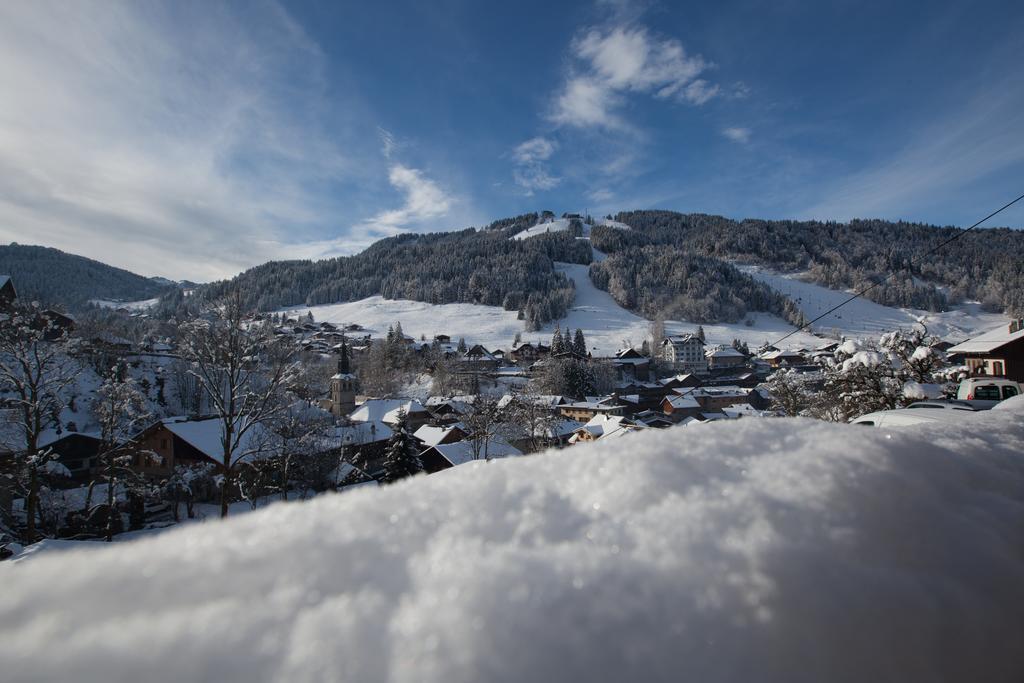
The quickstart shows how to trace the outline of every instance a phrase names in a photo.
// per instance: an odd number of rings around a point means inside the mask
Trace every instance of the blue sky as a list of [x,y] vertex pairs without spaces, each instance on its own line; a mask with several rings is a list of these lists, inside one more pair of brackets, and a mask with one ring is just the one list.
[[[966,225],[1024,191],[1024,93],[1019,74],[1024,44],[1024,8],[1014,2],[692,2],[480,3],[460,0],[424,3],[258,2],[220,3],[2,3],[0,11],[0,240],[55,246],[147,274],[209,281],[273,258],[310,258],[351,253],[390,233],[460,228],[532,210],[611,212],[636,208],[660,208],[744,217],[839,219],[877,217]],[[1024,208],[1014,207],[993,224],[1024,227]]]

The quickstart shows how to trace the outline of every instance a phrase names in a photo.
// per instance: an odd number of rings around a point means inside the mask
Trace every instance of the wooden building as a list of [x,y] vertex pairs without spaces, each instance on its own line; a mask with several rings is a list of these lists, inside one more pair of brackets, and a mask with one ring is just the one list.
[[1000,376],[1020,382],[1024,382],[1024,319],[1017,319],[948,349],[947,353],[954,357],[960,357],[973,375]]

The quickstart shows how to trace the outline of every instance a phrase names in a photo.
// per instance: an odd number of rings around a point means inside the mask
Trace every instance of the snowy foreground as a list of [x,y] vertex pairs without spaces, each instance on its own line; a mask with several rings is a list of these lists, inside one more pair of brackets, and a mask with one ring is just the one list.
[[896,432],[795,420],[752,420],[639,434],[628,439],[508,461],[470,465],[393,486],[274,506],[221,523],[207,523],[104,549],[44,555],[26,564],[0,566],[0,654],[4,680],[95,680],[600,681],[1018,681],[1024,679],[1024,414],[1019,407],[978,416],[977,428]]

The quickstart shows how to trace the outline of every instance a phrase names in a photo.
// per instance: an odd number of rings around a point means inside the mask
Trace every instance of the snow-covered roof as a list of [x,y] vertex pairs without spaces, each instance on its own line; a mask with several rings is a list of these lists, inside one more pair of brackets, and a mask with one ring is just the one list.
[[674,395],[672,396],[667,396],[666,399],[673,409],[678,409],[699,408],[700,404],[693,398],[690,396]]
[[772,360],[782,358],[793,358],[800,357],[803,355],[797,351],[789,350],[773,350],[775,351],[770,351],[761,355],[760,358],[764,360]]
[[[472,442],[464,440],[448,444],[438,444],[431,448],[453,465],[465,464],[476,459],[484,459],[485,448],[482,444],[479,448],[479,458],[475,458],[474,446]],[[486,447],[486,455],[487,459],[523,456],[523,452],[509,444],[505,439],[495,436],[488,440]]]
[[426,446],[436,446],[450,434],[455,430],[465,431],[455,425],[441,426],[423,425],[414,432],[413,436],[419,440]]
[[402,398],[395,399],[368,399],[349,415],[349,420],[361,422],[384,422],[390,424],[394,424],[398,422],[399,413],[404,412],[408,414],[425,412],[426,410],[419,401]]
[[1007,323],[952,347],[946,351],[951,354],[960,353],[986,353],[991,352],[1008,343],[1024,339],[1024,327],[1011,333],[1011,324]]
[[[212,460],[219,463],[223,462],[222,429],[221,419],[192,419],[176,417],[160,421],[166,429]],[[241,439],[232,456],[234,461],[267,456],[275,452],[275,440],[269,432],[259,424],[248,429]],[[247,451],[260,449],[259,453],[248,454]]]
[[384,421],[367,421],[365,422],[356,422],[336,427],[335,434],[339,445],[351,444],[358,445],[372,443],[390,439],[394,432]]
[[743,358],[747,357],[743,353],[732,347],[725,347],[723,348],[717,349],[706,353],[707,357],[712,358],[723,358],[730,357],[734,358],[738,357]]

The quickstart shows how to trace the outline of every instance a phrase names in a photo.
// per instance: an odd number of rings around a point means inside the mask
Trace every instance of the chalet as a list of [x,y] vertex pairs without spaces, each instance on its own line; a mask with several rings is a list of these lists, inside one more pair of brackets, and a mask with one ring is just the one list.
[[701,379],[690,373],[684,373],[671,377],[659,379],[657,382],[668,390],[672,390],[680,388],[689,388],[701,386],[703,382]]
[[612,438],[618,438],[634,431],[644,428],[643,424],[625,417],[605,414],[594,415],[588,422],[575,430],[569,440],[571,444],[596,441]]
[[586,422],[598,415],[622,416],[625,407],[616,403],[611,397],[605,399],[577,402],[560,405],[558,409],[559,414],[564,417],[582,422]]
[[444,444],[439,444],[425,449],[419,456],[426,472],[433,473],[459,465],[471,462],[500,458],[523,456],[522,452],[500,437],[495,436],[479,443],[467,440]]
[[763,397],[755,390],[738,387],[730,387],[702,387],[691,390],[686,394],[696,400],[704,412],[717,412],[726,407],[745,404],[749,404],[763,407]]
[[431,421],[431,414],[421,403],[415,400],[396,398],[398,399],[368,399],[356,408],[349,416],[349,420],[356,422],[381,422],[391,426],[395,426],[401,423],[403,415],[406,424],[410,430],[415,430]]
[[482,345],[476,344],[467,350],[460,359],[460,363],[464,369],[479,370],[496,370],[500,365],[500,361],[484,347]]
[[[133,459],[132,468],[142,474],[154,477],[165,477],[172,473],[176,466],[208,463],[223,469],[222,424],[220,419],[209,417],[201,418],[173,417],[158,421],[143,430],[132,439],[140,451]],[[267,434],[262,428],[253,428],[246,433],[236,453],[243,454],[249,451],[255,451]]]
[[674,394],[664,398],[661,405],[661,411],[664,415],[671,416],[676,419],[697,416],[706,409],[693,396]]
[[796,351],[778,350],[774,350],[762,354],[760,358],[769,364],[770,367],[777,368],[789,366],[802,365],[806,362],[804,355]]
[[422,445],[425,448],[439,445],[452,443],[463,440],[468,436],[468,432],[458,423],[453,425],[439,426],[425,425],[421,426],[413,435]]
[[471,403],[453,398],[439,397],[435,396],[427,399],[425,406],[436,421],[443,422],[458,422],[463,416],[472,412],[473,408]]
[[686,334],[666,337],[662,343],[662,358],[675,369],[680,371],[702,375],[708,374],[708,364],[704,351],[704,342],[695,334]]
[[17,299],[17,294],[11,277],[7,275],[0,275],[0,311],[5,311],[10,310]]
[[542,448],[565,446],[576,430],[582,426],[581,422],[563,418],[545,419],[536,420],[532,429],[528,426],[508,424],[503,425],[502,434],[513,446],[526,453]]
[[438,344],[451,344],[451,339],[450,335],[444,334],[438,334],[433,336],[433,341]]
[[732,347],[724,347],[710,350],[706,353],[709,369],[716,370],[743,366],[746,362],[746,356],[740,351]]
[[631,348],[619,350],[612,360],[612,365],[616,370],[620,381],[640,380],[645,381],[649,379],[650,375],[650,359]]
[[972,375],[1002,376],[1020,382],[1024,382],[1024,319],[1016,319],[1008,323],[949,348],[947,354],[960,356]]
[[535,344],[527,342],[514,346],[507,354],[507,358],[512,361],[520,365],[529,365],[533,363],[550,352],[550,348],[542,343]]
[[74,432],[67,432],[60,436],[54,435],[52,439],[40,439],[39,446],[51,450],[57,457],[57,461],[67,469],[70,474],[70,481],[77,484],[83,484],[88,482],[97,465],[96,460],[103,442],[97,435]]

